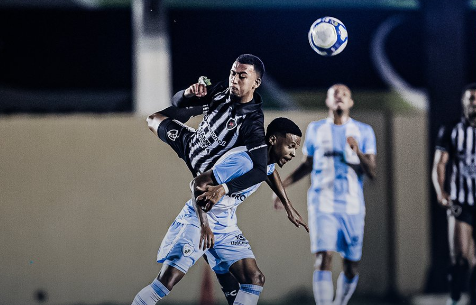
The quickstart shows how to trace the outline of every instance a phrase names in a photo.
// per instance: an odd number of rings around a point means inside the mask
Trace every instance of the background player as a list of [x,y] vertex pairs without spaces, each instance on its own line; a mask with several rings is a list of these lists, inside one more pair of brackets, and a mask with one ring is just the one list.
[[[476,82],[464,88],[462,96],[463,116],[460,121],[450,125],[441,127],[437,140],[432,173],[432,180],[437,196],[438,203],[443,207],[448,209],[448,226],[451,264],[450,273],[450,298],[446,304],[457,304],[461,297],[462,287],[466,287],[468,271],[472,268],[470,287],[470,304],[476,304],[476,275],[474,266],[472,267],[472,262],[475,256],[474,249],[471,244],[475,239],[475,227],[476,211],[475,205],[476,197],[476,148]],[[446,168],[449,161],[451,168],[450,193],[445,192]]]
[[[242,202],[258,188],[259,184],[253,186],[241,192],[224,197],[215,205],[202,194],[202,190],[208,185],[224,183],[238,176],[243,175],[253,167],[251,159],[245,147],[238,147],[223,155],[216,163],[213,169],[197,176],[192,182],[193,196],[186,204],[169,229],[159,249],[158,259],[163,265],[157,278],[152,283],[141,290],[134,299],[132,305],[150,305],[154,304],[166,296],[173,287],[180,281],[191,266],[205,253],[212,268],[216,273],[226,273],[231,272],[241,285],[236,297],[235,304],[257,304],[258,298],[264,284],[264,276],[259,269],[248,242],[237,225],[236,208]],[[277,118],[270,123],[266,136],[268,161],[267,172],[268,176],[267,181],[271,186],[275,185],[277,176],[274,163],[282,166],[294,157],[296,148],[300,145],[301,131],[293,122],[285,118]],[[289,218],[297,227],[302,226],[307,230],[307,226],[289,202],[285,206]]]
[[307,129],[303,149],[303,160],[299,167],[283,181],[284,188],[290,185],[311,173],[311,186],[308,192],[308,210],[311,244],[311,251],[316,254],[316,260],[313,278],[313,288],[316,304],[331,304],[334,296],[334,292],[331,273],[332,251],[340,252],[344,259],[344,270],[339,276],[334,304],[339,305],[347,304],[356,287],[358,279],[358,263],[361,258],[364,225],[365,209],[363,191],[363,180],[364,174],[371,178],[375,177],[376,164],[375,160],[376,148],[376,142],[374,132],[371,126],[357,121],[350,118],[349,114],[354,102],[349,88],[341,84],[337,84],[330,87],[327,92],[326,105],[329,110],[329,118],[310,123]]

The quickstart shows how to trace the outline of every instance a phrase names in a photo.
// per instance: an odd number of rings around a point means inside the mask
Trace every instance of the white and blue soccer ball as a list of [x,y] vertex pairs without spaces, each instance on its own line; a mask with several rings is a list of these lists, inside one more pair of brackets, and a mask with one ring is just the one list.
[[342,52],[346,46],[348,41],[348,35],[346,27],[339,19],[332,17],[323,17],[316,20],[311,26],[308,35],[309,42],[313,50],[319,54],[325,56],[333,56]]

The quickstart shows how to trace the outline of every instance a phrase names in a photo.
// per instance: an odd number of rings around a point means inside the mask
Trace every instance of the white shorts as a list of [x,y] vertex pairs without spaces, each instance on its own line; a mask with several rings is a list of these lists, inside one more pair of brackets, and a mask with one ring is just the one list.
[[360,261],[362,254],[362,249],[364,230],[365,214],[352,215],[333,213],[316,213],[312,216],[310,212],[309,220],[311,247],[311,252],[315,253],[323,251],[332,251],[339,252],[345,258],[352,261]]
[[200,228],[194,225],[188,224],[184,224],[174,221],[168,230],[164,238],[158,251],[157,262],[166,264],[176,268],[182,272],[186,273],[190,267],[194,265],[197,260],[205,254],[209,264],[213,271],[219,274],[227,273],[231,265],[239,260],[247,258],[255,258],[248,241],[242,234],[241,230],[237,230],[229,233],[215,234],[215,242],[214,247],[205,251],[199,249],[200,233]]

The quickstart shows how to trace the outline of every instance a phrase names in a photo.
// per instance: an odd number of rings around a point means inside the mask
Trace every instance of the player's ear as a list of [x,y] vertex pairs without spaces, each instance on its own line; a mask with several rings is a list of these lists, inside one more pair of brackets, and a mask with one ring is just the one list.
[[354,104],[354,100],[352,98],[350,101],[350,104],[349,108],[352,108]]
[[268,142],[271,146],[275,145],[277,140],[276,135],[271,135],[268,140]]
[[255,83],[253,87],[253,89],[256,89],[260,86],[261,82],[261,78],[257,78],[255,81]]

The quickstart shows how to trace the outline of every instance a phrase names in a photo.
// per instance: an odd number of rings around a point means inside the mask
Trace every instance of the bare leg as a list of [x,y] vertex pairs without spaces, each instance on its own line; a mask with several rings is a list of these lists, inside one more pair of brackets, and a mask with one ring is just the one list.
[[472,227],[466,223],[455,219],[454,222],[449,221],[449,232],[452,233],[449,240],[450,244],[451,270],[450,273],[450,289],[451,299],[454,301],[458,301],[461,296],[462,285],[467,280],[467,276],[472,258],[468,257],[472,235]]
[[131,305],[154,305],[168,295],[171,289],[182,279],[185,274],[181,271],[173,267],[164,264],[157,278],[149,285],[143,288],[135,297]]

